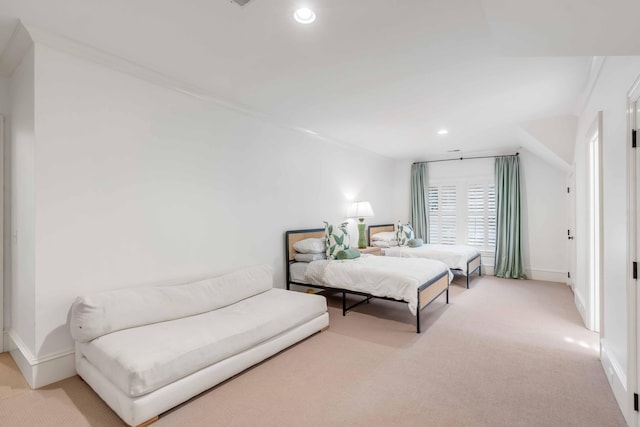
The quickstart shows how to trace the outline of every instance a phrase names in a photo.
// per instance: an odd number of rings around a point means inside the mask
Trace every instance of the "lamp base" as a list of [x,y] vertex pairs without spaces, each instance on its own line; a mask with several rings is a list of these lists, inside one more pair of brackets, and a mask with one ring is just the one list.
[[362,218],[358,224],[358,230],[359,234],[358,247],[359,249],[363,249],[367,247],[365,233],[365,224]]

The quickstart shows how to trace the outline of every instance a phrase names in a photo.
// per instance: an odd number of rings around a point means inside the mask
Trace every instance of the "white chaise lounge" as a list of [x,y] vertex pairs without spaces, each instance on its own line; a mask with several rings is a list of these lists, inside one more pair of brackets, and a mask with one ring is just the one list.
[[272,269],[266,265],[238,270],[197,282],[173,286],[156,286],[115,290],[77,298],[72,308],[71,333],[76,343],[76,368],[78,373],[115,412],[129,425],[139,425],[154,421],[158,415],[328,326],[326,299],[321,296],[273,289]]

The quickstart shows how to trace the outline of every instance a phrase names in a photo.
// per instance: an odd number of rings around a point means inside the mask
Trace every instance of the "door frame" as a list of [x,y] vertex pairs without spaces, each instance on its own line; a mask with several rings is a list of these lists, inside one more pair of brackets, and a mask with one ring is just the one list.
[[[603,193],[602,159],[603,143],[603,112],[599,110],[585,137],[585,158],[586,176],[590,182],[592,178],[592,173],[596,172],[594,186],[597,191],[599,200],[594,202],[591,183],[587,185],[588,190],[586,196],[588,211],[584,250],[587,250],[586,257],[588,290],[587,307],[588,328],[599,333],[600,339],[604,338],[604,260],[603,205],[602,201]],[[598,139],[596,150],[594,154],[597,158],[597,163],[595,171],[593,170],[590,160],[590,146],[594,138]],[[592,207],[597,210],[597,222],[592,223]],[[597,256],[593,259],[591,251],[597,249]],[[596,236],[597,240],[592,248],[592,240]],[[597,273],[593,275],[593,269],[597,266]]]
[[627,292],[627,397],[626,405],[627,411],[625,417],[631,425],[640,426],[640,418],[634,409],[634,393],[637,393],[640,380],[638,371],[640,350],[637,348],[640,343],[638,336],[639,331],[637,323],[639,301],[638,303],[637,280],[633,279],[632,270],[632,262],[637,261],[638,249],[638,194],[639,188],[637,180],[637,163],[638,149],[632,148],[632,130],[636,128],[636,104],[640,102],[640,75],[636,80],[627,94],[627,146],[626,150],[627,156],[627,256],[626,264]]

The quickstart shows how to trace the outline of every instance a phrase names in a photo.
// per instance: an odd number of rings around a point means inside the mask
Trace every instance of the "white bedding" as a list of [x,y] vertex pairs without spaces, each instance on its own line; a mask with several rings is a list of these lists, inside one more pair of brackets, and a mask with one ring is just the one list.
[[386,248],[384,254],[386,256],[408,258],[424,258],[442,261],[453,269],[460,269],[465,275],[467,268],[467,262],[481,253],[475,248],[470,246],[458,245],[425,244],[419,247],[413,248],[405,246]]
[[439,261],[419,258],[395,258],[369,255],[365,254],[358,258],[351,260],[320,260],[309,263],[306,271],[305,278],[308,283],[365,293],[380,297],[386,297],[406,301],[412,314],[416,315],[418,287],[444,272],[448,272],[449,282],[454,278],[446,264]]
[[295,262],[290,265],[290,276],[292,282],[310,284],[305,277],[306,271],[309,264],[308,262]]

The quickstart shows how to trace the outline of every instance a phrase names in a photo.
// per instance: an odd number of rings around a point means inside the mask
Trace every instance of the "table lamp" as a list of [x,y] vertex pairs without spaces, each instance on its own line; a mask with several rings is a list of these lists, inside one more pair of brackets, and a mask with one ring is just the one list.
[[365,226],[364,219],[368,217],[372,217],[374,215],[373,211],[369,202],[363,201],[355,201],[350,208],[348,217],[353,218],[358,218],[359,221],[358,226],[359,237],[358,244],[358,248],[366,248]]

